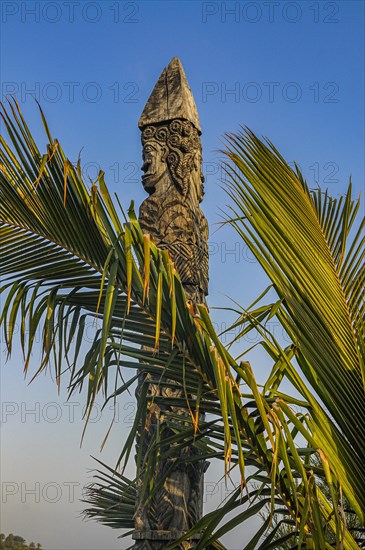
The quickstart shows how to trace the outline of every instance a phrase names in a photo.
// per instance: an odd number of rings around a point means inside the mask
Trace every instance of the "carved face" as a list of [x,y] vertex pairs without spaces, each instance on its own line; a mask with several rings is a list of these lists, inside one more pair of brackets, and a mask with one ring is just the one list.
[[160,192],[164,185],[161,180],[165,181],[165,185],[173,184],[180,194],[184,196],[188,194],[193,201],[201,201],[204,193],[203,186],[201,147],[199,134],[195,127],[187,120],[175,119],[164,124],[146,126],[142,131],[143,157],[143,164],[142,169],[144,173],[142,180],[145,190],[150,194],[154,193],[158,184]]
[[167,153],[166,148],[155,141],[151,141],[144,144],[142,156],[143,160],[143,164],[141,168],[144,173],[142,177],[142,182],[145,190],[150,194],[154,192],[158,183],[167,171],[166,156]]

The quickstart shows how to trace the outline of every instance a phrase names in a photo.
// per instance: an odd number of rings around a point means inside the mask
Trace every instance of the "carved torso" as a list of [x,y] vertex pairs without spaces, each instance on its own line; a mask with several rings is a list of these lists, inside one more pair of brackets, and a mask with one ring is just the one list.
[[150,233],[156,245],[169,251],[179,274],[188,297],[195,303],[205,303],[205,297],[208,293],[208,225],[205,217],[199,207],[192,208],[189,199],[182,197],[178,190],[174,189],[162,198],[153,194],[142,203],[139,214],[139,219],[142,230],[146,233]]

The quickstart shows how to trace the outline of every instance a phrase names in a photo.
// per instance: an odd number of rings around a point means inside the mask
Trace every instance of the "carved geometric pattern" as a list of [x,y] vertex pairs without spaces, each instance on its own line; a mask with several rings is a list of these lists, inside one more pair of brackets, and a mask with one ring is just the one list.
[[[179,203],[168,198],[155,197],[153,194],[142,203],[139,214],[139,220],[143,231],[150,234],[156,245],[169,251],[187,293],[196,291],[197,295],[199,303],[205,303],[205,297],[208,292],[208,283],[209,279],[208,268],[208,224],[198,205],[198,212],[193,213],[189,201],[189,197],[185,198],[179,196]],[[173,189],[169,192],[174,195],[178,192]]]

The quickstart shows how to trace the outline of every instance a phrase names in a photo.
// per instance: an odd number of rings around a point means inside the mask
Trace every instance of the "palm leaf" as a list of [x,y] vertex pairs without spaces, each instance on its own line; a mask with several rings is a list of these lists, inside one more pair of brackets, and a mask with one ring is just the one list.
[[[47,153],[42,155],[37,148],[18,106],[11,104],[11,114],[3,108],[3,117],[12,147],[2,138],[0,186],[0,237],[6,253],[3,290],[7,296],[0,319],[4,327],[9,354],[12,350],[15,322],[20,319],[21,332],[20,337],[27,369],[36,330],[42,330],[44,357],[36,374],[53,362],[59,384],[66,364],[69,368],[69,385],[71,393],[87,386],[87,419],[99,391],[103,392],[105,400],[115,399],[130,387],[136,376],[125,380],[124,376],[130,368],[142,371],[160,385],[175,384],[184,389],[183,395],[165,402],[166,424],[161,433],[155,435],[149,452],[143,463],[144,470],[153,474],[157,454],[164,450],[167,437],[172,438],[175,445],[195,449],[192,460],[199,460],[203,457],[218,457],[224,462],[226,475],[236,466],[241,471],[241,485],[234,498],[207,517],[194,530],[204,529],[200,548],[215,545],[217,537],[251,516],[254,511],[245,511],[225,527],[218,527],[226,514],[240,505],[248,483],[258,481],[263,485],[259,492],[270,500],[272,511],[284,505],[306,537],[319,544],[323,539],[323,526],[337,510],[317,502],[315,481],[303,453],[296,451],[295,437],[299,430],[312,449],[316,449],[316,424],[305,424],[305,418],[291,409],[291,397],[268,393],[257,385],[250,365],[246,362],[237,362],[220,342],[208,313],[203,306],[194,318],[186,306],[186,297],[179,277],[167,253],[158,249],[142,233],[131,206],[124,226],[119,220],[101,174],[88,190],[83,181],[79,164],[74,167],[66,157],[59,143],[52,137],[42,113],[45,129],[49,142]],[[92,502],[96,516],[105,521],[119,521],[104,490],[98,485],[97,499]],[[94,340],[86,351],[81,344],[88,319],[96,323]],[[143,399],[138,404],[137,417],[143,425],[151,399],[145,390]],[[130,497],[123,521],[129,522],[133,485],[121,477],[122,491]],[[120,457],[120,462],[127,460],[133,448],[133,437],[139,427],[137,421]],[[305,402],[315,408],[319,420],[329,418],[309,395]],[[214,414],[215,422],[203,422],[197,427],[196,418],[205,413]],[[187,408],[185,419],[173,414],[174,406]],[[290,361],[285,352],[277,351],[280,361],[290,366]],[[359,368],[355,367],[348,380],[357,380]],[[247,478],[246,466],[253,466],[255,473]],[[293,297],[291,309],[286,306],[285,313],[295,311],[295,302]],[[98,515],[100,507],[111,512]]]
[[364,520],[365,502],[365,443],[362,422],[365,412],[364,369],[364,268],[365,240],[363,236],[364,220],[357,223],[354,239],[348,238],[360,204],[351,199],[351,183],[345,197],[338,200],[331,199],[320,191],[310,192],[300,173],[292,170],[270,142],[263,143],[249,131],[240,134],[228,136],[227,154],[233,163],[226,166],[229,179],[229,194],[233,201],[231,223],[255,255],[271,280],[280,300],[277,316],[296,347],[296,357],[305,377],[330,414],[327,418],[318,408],[313,396],[298,378],[296,385],[311,404],[312,419],[309,424],[318,446],[323,449],[344,486],[347,495],[360,517]]
[[115,529],[134,529],[134,515],[136,495],[135,483],[115,471],[100,461],[95,459],[103,468],[103,470],[97,469],[94,475],[94,482],[86,487],[84,503],[85,501],[89,506],[84,512],[84,516],[89,519],[95,519],[99,522]]

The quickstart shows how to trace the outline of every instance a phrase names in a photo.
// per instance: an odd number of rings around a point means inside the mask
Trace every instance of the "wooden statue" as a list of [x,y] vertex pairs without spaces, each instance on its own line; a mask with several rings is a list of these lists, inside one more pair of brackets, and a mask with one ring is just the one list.
[[[199,205],[203,198],[202,151],[200,138],[201,132],[196,106],[180,60],[176,56],[161,74],[139,120],[143,149],[142,184],[149,195],[140,206],[139,221],[143,231],[150,234],[156,245],[169,251],[181,278],[187,297],[193,308],[195,303],[204,303],[208,290],[208,225]],[[203,484],[203,475],[208,463],[201,461],[192,463],[181,461],[175,467],[173,456],[153,473],[156,484],[164,471],[169,471],[169,475],[154,497],[146,503],[141,495],[142,477],[148,474],[142,470],[138,483],[134,538],[136,549],[162,549],[170,542],[177,539],[193,525],[202,516]],[[156,429],[162,430],[164,407],[153,405],[148,412],[148,427],[144,426],[143,453],[145,457]],[[150,384],[149,394],[163,396],[183,396],[183,391]],[[196,453],[194,449],[187,448],[180,452],[179,457],[186,456]],[[146,380],[146,375],[141,374],[136,394],[138,399],[141,386]],[[194,538],[179,547],[186,549],[194,547]],[[174,410],[183,416],[188,414],[186,409]],[[141,438],[137,438],[137,446],[141,444]]]

